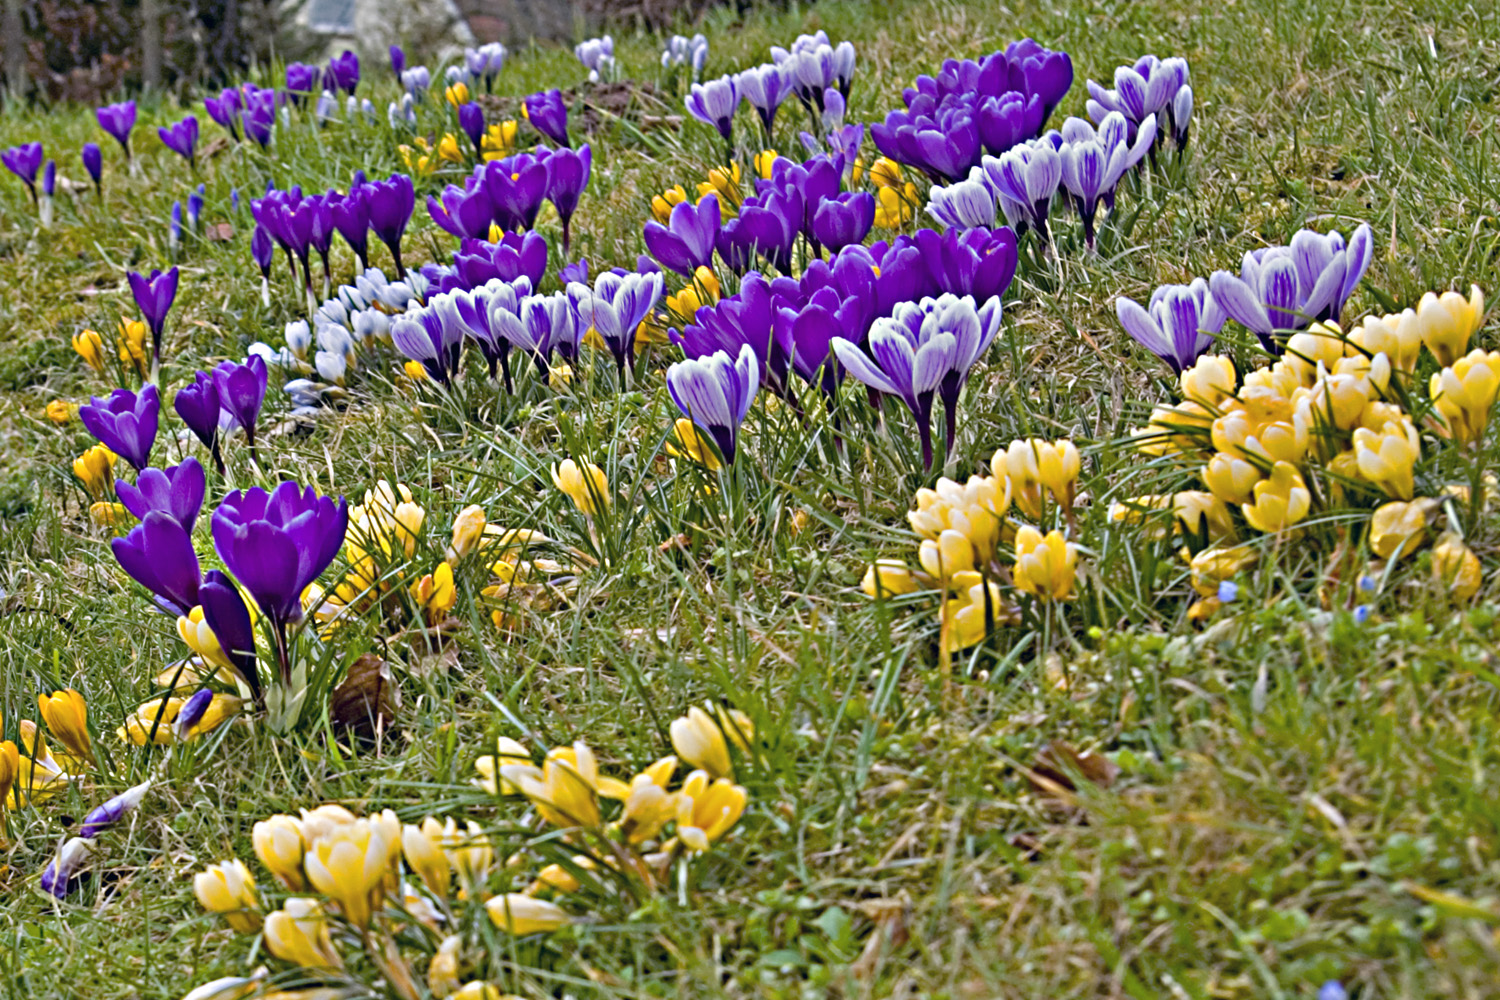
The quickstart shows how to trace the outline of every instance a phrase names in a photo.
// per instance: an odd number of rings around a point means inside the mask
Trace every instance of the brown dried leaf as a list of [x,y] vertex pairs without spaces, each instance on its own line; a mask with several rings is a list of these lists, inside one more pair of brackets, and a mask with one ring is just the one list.
[[1101,788],[1109,788],[1119,773],[1119,766],[1101,754],[1080,752],[1064,741],[1053,741],[1043,748],[1032,768],[1025,770],[1026,777],[1036,791],[1045,798],[1055,799],[1070,807],[1077,804],[1073,794],[1077,789],[1076,776]]
[[228,222],[209,223],[205,229],[205,238],[210,242],[229,242],[235,237],[235,230],[232,224]]
[[372,741],[380,734],[391,734],[396,728],[396,713],[399,706],[399,692],[393,681],[389,667],[384,660],[372,654],[364,654],[351,664],[345,680],[331,691],[329,706],[332,723],[357,738]]

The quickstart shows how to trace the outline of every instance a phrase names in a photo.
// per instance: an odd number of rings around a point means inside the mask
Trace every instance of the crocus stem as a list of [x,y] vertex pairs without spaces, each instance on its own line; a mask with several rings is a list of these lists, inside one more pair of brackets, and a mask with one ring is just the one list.
[[273,621],[273,633],[280,677],[284,688],[289,689],[291,685],[292,675],[292,670],[285,623],[280,621]]
[[562,228],[562,247],[564,260],[568,259],[570,244],[570,228],[571,218],[563,219]]
[[957,397],[951,401],[944,399],[946,432],[945,438],[946,444],[945,456],[952,453],[956,438]]
[[498,359],[499,366],[503,375],[504,383],[507,394],[514,394],[514,384],[508,357],[508,349],[502,349]]
[[246,433],[248,446],[251,456],[252,461],[258,471],[261,469],[261,463],[258,456],[258,452],[253,427],[246,427]]
[[397,276],[397,280],[404,281],[406,272],[401,260],[400,248],[399,243],[389,244]]
[[213,462],[217,473],[223,478],[226,474],[226,470],[218,437],[215,435],[210,444],[210,449]]

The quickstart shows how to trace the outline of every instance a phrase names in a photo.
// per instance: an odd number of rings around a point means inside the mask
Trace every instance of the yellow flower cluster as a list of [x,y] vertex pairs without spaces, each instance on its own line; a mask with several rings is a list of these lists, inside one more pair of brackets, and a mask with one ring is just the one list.
[[23,719],[18,725],[20,744],[10,740],[0,741],[0,807],[15,809],[49,798],[77,779],[81,771],[95,761],[93,747],[87,724],[87,705],[82,695],[75,690],[68,689],[38,696],[38,713],[48,731],[64,748],[54,755],[35,720]]
[[[730,168],[716,167],[709,171],[706,180],[697,184],[695,203],[710,193],[717,194],[722,218],[726,220],[735,216],[744,196],[741,186],[742,174],[739,164],[735,163]],[[689,198],[686,189],[680,184],[667,189],[652,198],[651,209],[653,217],[663,225],[669,224],[672,207],[685,201]],[[755,159],[755,170],[763,176],[769,176],[770,163],[775,157],[774,151],[757,155]]]
[[[1061,601],[1072,597],[1078,561],[1077,547],[1057,528],[1044,533],[1030,524],[1017,524],[1006,518],[1012,506],[1025,517],[1044,523],[1057,513],[1071,524],[1082,459],[1071,440],[1018,439],[992,456],[990,476],[972,476],[965,484],[941,477],[934,488],[918,490],[915,510],[908,512],[908,523],[920,538],[917,571],[898,560],[878,560],[866,573],[861,589],[872,598],[936,589],[944,592],[943,618],[947,649],[954,652],[977,644],[997,625],[1019,623],[1021,611],[1002,589],[1003,583],[1043,601]],[[1009,543],[1014,559],[1008,567],[1003,563],[1001,546]]]
[[[1414,310],[1366,319],[1346,334],[1334,323],[1320,323],[1290,337],[1285,354],[1272,365],[1239,377],[1229,357],[1205,356],[1179,376],[1180,402],[1157,407],[1135,441],[1150,456],[1171,458],[1194,472],[1207,490],[1138,497],[1114,505],[1110,514],[1116,522],[1142,523],[1150,511],[1172,509],[1175,530],[1190,540],[1183,552],[1195,591],[1211,602],[1223,581],[1257,562],[1254,551],[1241,543],[1242,530],[1285,538],[1318,510],[1375,506],[1368,533],[1371,550],[1382,559],[1407,555],[1426,542],[1428,523],[1440,506],[1434,499],[1417,496],[1417,473],[1424,454],[1423,434],[1404,404],[1420,389],[1414,377],[1424,347],[1440,366],[1426,384],[1433,419],[1428,448],[1447,440],[1468,447],[1481,440],[1500,386],[1500,352],[1466,351],[1485,309],[1477,285],[1467,300],[1453,292],[1425,295]],[[1462,598],[1478,589],[1478,561],[1456,535],[1447,535],[1442,559],[1434,551],[1434,574]],[[1200,601],[1198,614],[1214,607]]]
[[[137,319],[122,318],[117,329],[116,342],[116,353],[119,361],[126,370],[135,372],[139,378],[146,378],[149,372],[150,357],[147,345],[148,329],[145,323]],[[73,336],[71,343],[74,350],[96,372],[106,375],[108,367],[103,339],[99,333],[91,329],[86,329]]]

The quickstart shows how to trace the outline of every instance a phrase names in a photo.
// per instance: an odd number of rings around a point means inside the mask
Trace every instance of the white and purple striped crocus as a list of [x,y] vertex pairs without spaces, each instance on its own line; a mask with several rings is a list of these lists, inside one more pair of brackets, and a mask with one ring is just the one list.
[[59,900],[68,896],[70,880],[93,851],[95,843],[92,839],[76,836],[64,843],[45,868],[40,879],[40,888]]
[[987,350],[1000,329],[1002,317],[1001,299],[996,296],[977,309],[973,297],[946,295],[898,304],[890,317],[877,319],[870,329],[868,354],[854,343],[841,337],[832,339],[832,350],[851,376],[878,392],[902,398],[916,419],[926,468],[932,465],[931,415],[935,397],[942,397],[946,414],[946,444],[951,449],[956,432],[957,401],[975,361]]
[[727,75],[704,84],[693,84],[689,95],[685,100],[686,109],[693,117],[716,128],[726,142],[731,141],[733,116],[739,101],[739,92],[735,77]]
[[1104,118],[1097,131],[1085,120],[1070,117],[1064,124],[1061,134],[1064,141],[1059,153],[1062,169],[1062,185],[1069,193],[1074,207],[1083,220],[1086,244],[1091,248],[1095,245],[1095,219],[1101,199],[1112,210],[1116,188],[1125,174],[1143,159],[1154,143],[1157,131],[1156,118],[1148,118],[1136,133],[1134,142],[1130,142],[1130,125],[1122,114],[1113,111]]
[[1119,112],[1129,121],[1132,138],[1149,118],[1165,118],[1159,133],[1163,138],[1170,131],[1180,151],[1186,143],[1193,105],[1192,91],[1188,83],[1190,74],[1186,60],[1179,57],[1159,59],[1154,55],[1145,55],[1130,66],[1117,67],[1114,76],[1114,88],[1107,90],[1093,80],[1086,81],[1090,98],[1086,104],[1089,117],[1100,124],[1110,112]]
[[391,323],[391,337],[393,345],[405,356],[422,364],[430,377],[446,386],[457,374],[466,331],[461,325],[445,323],[437,308],[412,308]]
[[741,346],[737,358],[722,350],[704,357],[676,362],[667,369],[666,380],[670,395],[682,414],[713,439],[726,463],[732,464],[735,458],[738,431],[759,388],[761,372],[755,350],[747,344]]
[[607,272],[599,275],[593,288],[578,282],[569,283],[567,293],[577,313],[579,328],[585,332],[591,329],[599,336],[615,359],[622,376],[627,360],[632,357],[637,329],[656,305],[663,291],[663,280],[660,272],[619,274]]
[[1115,303],[1117,315],[1126,332],[1142,346],[1165,361],[1177,373],[1192,367],[1200,356],[1208,350],[1226,322],[1227,316],[1202,278],[1197,278],[1189,285],[1164,285],[1155,290],[1145,308],[1131,298],[1121,296]]
[[1302,330],[1315,321],[1338,321],[1344,305],[1366,272],[1373,250],[1372,234],[1368,224],[1361,224],[1347,243],[1337,230],[1326,235],[1304,229],[1293,236],[1290,246],[1265,248],[1244,254],[1240,275],[1218,270],[1210,278],[1210,290],[1225,313],[1255,333],[1268,351],[1278,352],[1276,332]]
[[555,351],[566,360],[576,359],[579,340],[577,323],[573,307],[565,292],[549,295],[529,295],[519,302],[516,309],[496,308],[493,299],[490,316],[491,326],[495,333],[509,342],[516,349],[533,357],[543,370],[549,370],[549,356]]
[[93,839],[106,829],[116,824],[130,812],[136,809],[153,783],[149,780],[123,791],[89,812],[84,819],[79,831],[79,837]]
[[767,136],[771,134],[773,122],[782,101],[792,92],[786,72],[781,66],[774,64],[765,64],[737,73],[735,80],[738,91],[757,113]]
[[1062,180],[1062,159],[1056,147],[1045,138],[1015,146],[998,157],[984,156],[980,162],[984,176],[1009,223],[1020,230],[1029,225],[1045,240],[1049,236],[1048,219],[1051,203]]
[[967,179],[947,185],[934,185],[930,190],[926,212],[949,229],[993,228],[996,220],[996,208],[995,199],[981,168],[974,168]]

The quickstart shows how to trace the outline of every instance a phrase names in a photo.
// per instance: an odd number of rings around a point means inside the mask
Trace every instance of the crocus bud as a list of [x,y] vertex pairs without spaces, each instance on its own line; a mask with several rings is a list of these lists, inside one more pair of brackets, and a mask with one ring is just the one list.
[[328,917],[316,899],[294,898],[287,899],[282,909],[272,913],[265,920],[264,937],[267,948],[276,957],[306,968],[343,968],[343,961],[334,949],[328,927]]
[[507,893],[491,899],[485,905],[491,920],[497,928],[516,936],[553,931],[572,922],[569,914],[556,904],[519,893]]
[[64,843],[42,874],[40,884],[42,889],[60,900],[68,895],[68,883],[78,868],[94,850],[94,841],[83,837],[73,837]]
[[255,824],[252,833],[252,842],[256,855],[261,862],[285,888],[294,891],[304,890],[307,885],[303,874],[302,865],[306,845],[301,824],[292,816],[277,814]]
[[380,904],[390,860],[391,848],[384,831],[367,819],[338,827],[314,841],[303,859],[308,881],[320,892],[337,902],[345,919],[358,928],[368,928],[373,909]]
[[580,512],[589,517],[610,506],[609,484],[604,472],[599,466],[587,461],[581,467],[571,458],[551,467],[551,475],[555,486],[569,497]]
[[450,563],[456,563],[476,549],[485,531],[487,520],[484,509],[477,505],[470,505],[461,511],[455,520],[452,541],[446,557]]
[[403,828],[401,841],[404,855],[409,866],[418,875],[437,898],[446,900],[451,884],[451,866],[443,848],[444,836],[444,827],[435,817],[427,816],[420,825],[407,825]]
[[669,728],[672,744],[678,755],[691,766],[705,770],[715,777],[727,777],[733,774],[727,743],[722,731],[713,718],[700,708],[695,706],[690,708],[688,714],[673,721]]
[[253,875],[239,859],[233,859],[209,866],[206,870],[197,874],[194,879],[194,892],[200,904],[208,911],[223,914],[231,927],[241,934],[253,934],[261,929],[262,919]]
[[910,568],[904,561],[893,559],[880,559],[870,566],[861,583],[862,592],[871,597],[895,596],[915,592],[918,588],[912,577]]
[[1017,532],[1015,540],[1016,560],[1013,576],[1017,588],[1046,600],[1064,600],[1070,595],[1074,581],[1077,558],[1076,547],[1055,530],[1044,536],[1030,525],[1023,525]]
[[1435,583],[1445,588],[1460,602],[1469,601],[1477,592],[1482,582],[1482,569],[1478,558],[1461,537],[1451,532],[1445,532],[1434,546],[1432,552],[1432,577]]
[[1384,504],[1375,510],[1370,520],[1369,539],[1371,550],[1382,559],[1391,559],[1399,554],[1402,559],[1411,555],[1425,542],[1428,513],[1438,506],[1438,501],[1428,498],[1420,498],[1411,502],[1395,501]]
[[87,726],[87,705],[82,695],[77,690],[67,689],[55,692],[50,696],[38,695],[39,713],[53,736],[75,756],[85,760],[93,761],[93,750]]
[[214,692],[206,687],[197,691],[185,701],[173,725],[174,735],[179,739],[185,739],[203,719],[214,698]]
[[148,780],[113,797],[87,814],[79,830],[80,837],[95,838],[104,830],[120,821],[124,816],[135,809],[143,799],[152,782]]

